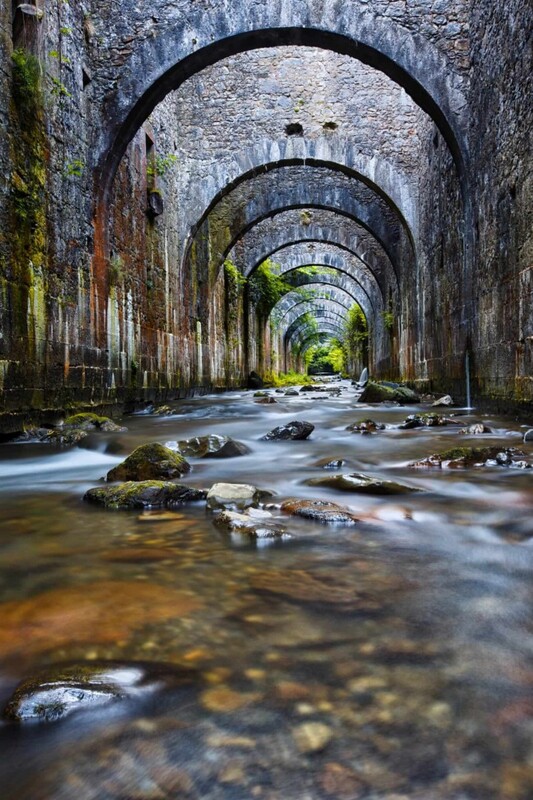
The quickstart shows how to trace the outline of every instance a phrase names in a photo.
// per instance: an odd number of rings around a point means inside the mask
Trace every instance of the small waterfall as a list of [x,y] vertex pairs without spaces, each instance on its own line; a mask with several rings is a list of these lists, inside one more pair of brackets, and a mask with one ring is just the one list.
[[470,377],[470,358],[468,350],[465,356],[465,367],[466,389],[466,407],[468,410],[472,409],[471,400]]

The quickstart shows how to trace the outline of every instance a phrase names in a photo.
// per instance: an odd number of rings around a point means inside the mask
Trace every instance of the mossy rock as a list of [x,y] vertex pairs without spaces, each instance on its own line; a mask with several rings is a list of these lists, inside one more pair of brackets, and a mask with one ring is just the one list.
[[390,385],[369,381],[366,387],[360,397],[358,402],[369,403],[392,402],[397,402],[401,404],[420,403],[420,398],[418,394],[407,387],[393,384]]
[[89,436],[89,431],[79,428],[65,428],[47,432],[41,439],[43,443],[61,447],[71,447],[76,445]]
[[69,427],[76,428],[80,430],[89,431],[99,430],[105,432],[126,432],[127,428],[119,426],[109,418],[104,416],[100,416],[93,413],[88,412],[86,413],[79,413],[68,417],[64,422],[64,426]]
[[525,454],[521,451],[514,448],[488,447],[481,448],[467,447],[455,447],[439,453],[433,454],[426,458],[409,464],[410,467],[434,467],[467,468],[477,466],[517,466],[523,468],[531,466],[526,462],[517,460]]
[[205,499],[207,495],[207,491],[169,482],[157,481],[149,481],[135,482],[131,481],[114,486],[99,487],[90,490],[83,496],[85,501],[96,504],[108,509],[122,510],[146,508],[173,507],[189,502],[193,502]]
[[119,465],[108,472],[106,481],[134,481],[171,480],[182,476],[191,470],[191,466],[181,455],[158,443],[150,443],[139,447]]

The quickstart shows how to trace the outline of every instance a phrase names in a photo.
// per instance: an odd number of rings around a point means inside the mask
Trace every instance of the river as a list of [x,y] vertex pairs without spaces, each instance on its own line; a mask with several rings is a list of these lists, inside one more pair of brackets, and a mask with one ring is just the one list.
[[[461,443],[520,447],[533,460],[533,444],[521,445],[525,426],[509,419],[464,412],[460,424],[481,420],[494,431],[482,437],[461,437],[456,426],[402,430],[395,427],[418,407],[356,406],[353,389],[344,381],[340,396],[276,395],[277,404],[259,405],[250,391],[200,397],[175,403],[172,416],[136,415],[125,418],[126,434],[93,435],[87,447],[58,450],[42,444],[7,444],[0,446],[0,700],[4,705],[20,679],[56,662],[104,659],[166,663],[192,671],[192,682],[51,723],[22,726],[6,722],[0,727],[2,800],[164,800],[168,798],[219,800],[525,800],[533,795],[533,682],[532,589],[533,559],[533,470],[486,467],[458,470],[409,468],[408,462]],[[203,502],[169,512],[111,512],[83,503],[82,495],[139,444],[178,440],[210,433],[228,435],[250,447],[250,455],[230,459],[192,460],[193,470],[182,482],[203,489],[218,481],[250,483],[274,493],[273,503],[288,497],[321,498],[350,506],[363,521],[354,527],[324,526],[293,517],[284,520],[291,539],[251,541],[216,529]],[[347,461],[342,470],[400,481],[424,490],[395,498],[348,494],[305,483],[326,474],[318,461],[337,458]],[[268,430],[294,419],[309,420],[316,428],[307,441],[259,442]],[[391,427],[367,436],[347,432],[348,424],[368,416]]]

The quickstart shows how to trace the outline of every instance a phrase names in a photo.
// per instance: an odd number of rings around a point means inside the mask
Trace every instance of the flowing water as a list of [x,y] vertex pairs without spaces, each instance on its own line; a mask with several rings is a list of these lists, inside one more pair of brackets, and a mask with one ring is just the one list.
[[[349,423],[368,416],[393,426],[417,408],[356,407],[352,389],[345,383],[340,397],[276,396],[278,404],[259,406],[249,392],[203,397],[177,403],[173,417],[142,415],[127,418],[128,433],[92,436],[87,447],[59,451],[42,444],[10,444],[0,447],[0,701],[5,702],[20,679],[56,662],[102,659],[161,662],[192,670],[193,682],[46,724],[1,724],[1,800],[163,800],[167,798],[243,800],[356,800],[525,800],[533,795],[533,647],[532,626],[533,522],[533,471],[490,467],[461,470],[412,470],[408,462],[457,444],[517,446],[533,459],[533,444],[520,445],[525,427],[506,419],[484,418],[495,433],[482,437],[461,437],[456,426],[410,430],[389,429],[365,436],[344,430]],[[202,489],[218,481],[251,483],[275,493],[274,499],[319,497],[350,506],[364,520],[354,527],[324,526],[293,517],[284,520],[292,539],[251,541],[219,531],[202,502],[171,513],[110,512],[84,504],[82,495],[137,445],[150,441],[166,442],[211,433],[228,435],[249,446],[251,454],[233,459],[193,460],[193,471],[182,481]],[[305,481],[328,474],[316,463],[325,458],[347,460],[343,470],[406,482],[425,491],[398,497],[371,497],[309,486]],[[316,428],[308,441],[266,443],[258,437],[292,418],[310,420]],[[460,421],[465,424],[481,418],[470,410]]]

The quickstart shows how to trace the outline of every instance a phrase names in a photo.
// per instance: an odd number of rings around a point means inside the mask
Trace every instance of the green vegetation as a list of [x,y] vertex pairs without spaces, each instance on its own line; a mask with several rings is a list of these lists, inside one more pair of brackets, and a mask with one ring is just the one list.
[[282,373],[276,374],[270,371],[266,371],[263,377],[264,382],[266,386],[279,387],[298,385],[307,383],[308,379],[307,375],[290,371],[286,373]]
[[313,346],[308,349],[305,355],[305,360],[308,371],[312,373],[325,372],[343,373],[345,368],[345,355],[342,343],[339,339],[333,338],[322,344],[318,344]]
[[240,272],[230,259],[226,259],[224,263],[225,292],[226,310],[226,336],[229,347],[233,350],[238,344],[238,335],[237,326],[241,304],[242,291],[247,281],[246,277]]
[[338,273],[336,269],[330,267],[320,266],[310,266],[306,267],[302,267],[298,268],[297,273],[302,275],[309,276],[309,277],[322,275],[325,276],[336,276]]
[[249,280],[250,300],[255,305],[258,315],[263,319],[267,318],[271,310],[282,297],[289,292],[294,290],[293,286],[279,274],[280,265],[273,262],[267,258],[255,271]]
[[358,304],[354,303],[348,312],[342,340],[346,358],[348,363],[362,358],[366,348],[369,334],[366,317]]
[[41,114],[42,110],[41,75],[41,65],[36,57],[22,49],[16,49],[12,54],[12,64],[13,83],[12,94],[20,118],[30,121],[32,116]]
[[178,157],[172,153],[165,156],[157,156],[151,159],[146,171],[148,178],[154,179],[156,177],[163,177],[178,161]]
[[64,175],[67,177],[81,177],[85,168],[85,164],[82,160],[78,159],[74,159],[66,165]]
[[384,326],[387,331],[392,331],[395,322],[393,313],[389,310],[381,312],[382,317]]
[[[11,157],[13,168],[11,175],[11,188],[12,208],[15,221],[13,231],[12,264],[17,271],[20,284],[31,285],[35,268],[39,269],[45,262],[47,230],[45,193],[47,146],[44,119],[44,106],[42,90],[42,72],[40,63],[36,57],[22,49],[16,49],[12,54],[12,115],[15,131],[11,141]],[[21,309],[25,316],[25,309]]]
[[361,361],[363,357],[368,338],[368,329],[365,316],[358,304],[354,304],[349,310],[343,332],[340,337],[330,337],[325,340],[321,340],[317,325],[317,342],[306,351],[305,361],[309,373],[323,372],[348,373],[354,362]]

